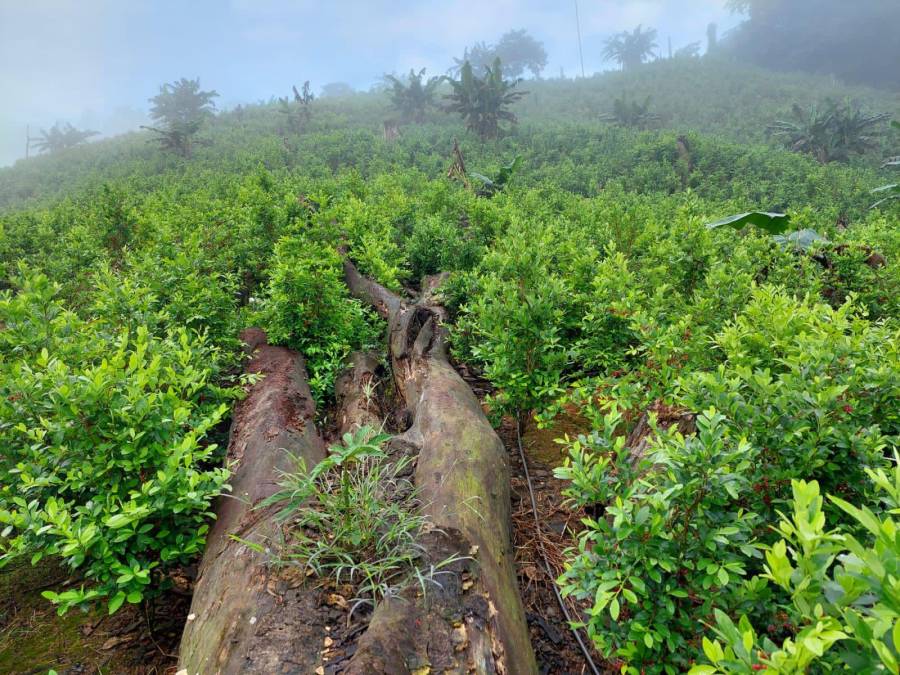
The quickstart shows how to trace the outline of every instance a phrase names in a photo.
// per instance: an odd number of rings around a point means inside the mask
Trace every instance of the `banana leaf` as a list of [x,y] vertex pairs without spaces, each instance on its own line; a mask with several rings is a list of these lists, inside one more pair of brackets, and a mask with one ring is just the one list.
[[817,244],[827,244],[831,242],[816,231],[809,229],[804,229],[784,235],[773,236],[773,239],[778,243],[784,247],[793,246],[805,252]]
[[724,226],[729,226],[738,230],[749,224],[760,228],[773,235],[779,235],[784,233],[788,229],[790,221],[790,216],[786,214],[782,213],[763,212],[755,211],[730,216],[715,222],[706,225],[706,229],[715,229]]

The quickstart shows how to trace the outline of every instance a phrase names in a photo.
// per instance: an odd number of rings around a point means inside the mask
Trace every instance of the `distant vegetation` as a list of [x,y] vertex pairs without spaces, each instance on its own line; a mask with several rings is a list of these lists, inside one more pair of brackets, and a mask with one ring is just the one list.
[[491,45],[481,42],[466,48],[461,58],[454,59],[455,64],[449,72],[459,75],[465,62],[470,62],[474,74],[480,77],[486,74],[487,70],[492,67],[496,59],[500,59],[502,64],[502,72],[505,77],[514,78],[522,77],[527,69],[533,77],[538,77],[546,66],[548,57],[543,44],[524,30],[513,30],[504,34],[496,44]]
[[517,89],[519,81],[508,81],[504,79],[501,60],[497,57],[492,66],[485,67],[483,76],[475,75],[471,64],[467,61],[462,66],[459,80],[450,80],[452,91],[447,97],[449,103],[445,109],[449,112],[459,114],[465,122],[467,129],[474,132],[483,140],[495,138],[500,135],[503,123],[516,124],[517,118],[510,107],[528,93]]
[[322,97],[344,97],[352,95],[354,91],[353,87],[347,83],[343,82],[331,82],[322,86],[321,93]]
[[150,117],[156,122],[161,123],[162,127],[144,127],[157,135],[156,139],[163,149],[172,151],[184,157],[190,157],[197,134],[205,121],[212,116],[215,106],[213,99],[220,95],[215,91],[204,91],[200,89],[199,79],[191,80],[184,78],[176,82],[162,85],[159,94],[151,99]]
[[87,130],[79,130],[68,123],[57,123],[48,130],[42,128],[39,139],[31,141],[32,145],[40,152],[54,153],[74,147],[85,142],[90,138],[99,134],[99,132]]
[[405,81],[391,75],[385,76],[392,87],[389,91],[392,104],[404,122],[423,123],[428,111],[435,108],[437,104],[435,99],[438,88],[443,81],[442,77],[433,77],[425,79],[425,68],[417,72],[411,69]]
[[601,118],[623,126],[641,129],[646,129],[660,120],[659,116],[651,111],[651,96],[646,97],[643,102],[630,99],[624,94],[613,101],[612,111]]
[[841,104],[833,100],[826,100],[820,105],[814,105],[805,110],[796,104],[792,109],[791,119],[775,121],[769,129],[774,136],[780,139],[792,150],[812,154],[822,165],[834,161],[849,161],[852,155],[862,155],[878,147],[878,137],[883,131],[882,127],[891,116],[886,113],[869,114],[848,102]]
[[604,45],[603,55],[606,59],[617,62],[621,67],[623,71],[631,70],[643,64],[646,60],[654,55],[654,51],[657,47],[657,31],[653,29],[644,29],[640,25],[632,31],[624,31],[607,39]]
[[286,97],[278,98],[279,112],[283,115],[287,125],[287,131],[295,133],[300,132],[310,120],[311,116],[311,108],[310,104],[316,99],[312,93],[308,79],[303,85],[302,92],[297,90],[296,86],[292,86],[293,102]]
[[897,27],[900,23],[900,4],[892,0],[861,0],[851,3],[840,0],[729,0],[730,7],[749,16],[746,21],[723,44],[736,58],[747,59],[759,65],[778,70],[803,71],[835,76],[849,82],[870,84],[896,90],[900,85],[900,42],[897,38]]

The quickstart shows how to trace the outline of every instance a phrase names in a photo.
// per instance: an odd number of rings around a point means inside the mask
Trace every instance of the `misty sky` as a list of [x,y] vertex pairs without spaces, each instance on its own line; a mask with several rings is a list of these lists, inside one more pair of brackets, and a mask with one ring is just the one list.
[[[333,0],[329,2],[295,0],[0,0],[0,88],[4,99],[0,111],[0,165],[6,165],[24,154],[25,125],[50,127],[56,119],[114,134],[138,125],[160,83],[184,77],[200,77],[202,85],[219,91],[221,108],[287,94],[291,85],[310,79],[316,92],[326,82],[343,81],[366,90],[384,73],[427,67],[430,73],[443,73],[465,46],[479,40],[492,42],[509,29],[525,28],[545,44],[550,60],[544,76],[574,75],[579,71],[573,0]],[[641,23],[658,29],[661,47],[670,35],[675,48],[705,38],[706,24],[715,20],[723,31],[739,21],[724,8],[725,0],[579,0],[587,74],[611,67],[600,58],[603,38]]]

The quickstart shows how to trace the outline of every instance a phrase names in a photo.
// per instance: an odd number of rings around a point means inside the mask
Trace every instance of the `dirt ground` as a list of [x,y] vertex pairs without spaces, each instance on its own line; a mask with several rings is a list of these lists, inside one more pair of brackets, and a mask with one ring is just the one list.
[[66,570],[53,561],[43,561],[34,567],[24,560],[0,571],[0,673],[14,675],[45,675],[51,671],[64,675],[90,675],[95,674],[142,675],[173,674],[176,670],[176,651],[182,628],[189,609],[190,597],[171,591],[148,605],[126,605],[111,617],[103,606],[86,613],[73,609],[60,618],[54,606],[40,595],[43,590],[64,585],[67,580]]
[[[575,675],[591,671],[554,593],[554,581],[563,571],[563,551],[574,544],[574,537],[578,530],[580,515],[566,508],[561,493],[565,483],[553,477],[553,469],[562,462],[562,446],[554,441],[567,433],[571,437],[587,431],[585,420],[563,414],[553,428],[541,430],[532,423],[525,426],[522,440],[537,504],[539,527],[535,522],[527,481],[518,449],[515,421],[505,419],[498,431],[509,453],[512,481],[513,534],[518,578],[539,670],[544,675]],[[590,647],[590,642],[582,631],[582,637],[597,668],[603,673],[618,672]],[[566,602],[570,615],[577,618],[583,609],[573,599]],[[548,574],[546,564],[550,566],[553,577]]]

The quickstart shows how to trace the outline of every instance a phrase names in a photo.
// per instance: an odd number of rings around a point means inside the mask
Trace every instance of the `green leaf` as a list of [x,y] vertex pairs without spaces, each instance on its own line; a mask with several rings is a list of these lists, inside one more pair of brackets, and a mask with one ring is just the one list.
[[705,655],[713,664],[717,664],[721,660],[725,658],[724,652],[718,641],[710,641],[707,637],[703,637],[702,644],[703,651]]
[[120,591],[108,601],[108,612],[110,615],[116,612],[122,605],[126,598],[126,594],[122,591]]
[[613,621],[617,621],[620,613],[620,607],[619,603],[618,598],[613,598],[609,606],[609,612],[611,617]]
[[804,251],[808,250],[818,243],[827,244],[831,242],[812,229],[804,229],[784,235],[772,237],[776,243],[784,247],[792,246]]
[[722,586],[728,585],[729,580],[729,576],[727,572],[724,568],[719,568],[717,575],[718,579]]
[[760,228],[773,235],[781,234],[786,231],[789,226],[790,220],[790,216],[783,213],[764,212],[754,211],[733,215],[711,223],[706,224],[706,229],[714,229],[725,226],[731,227],[737,230],[741,229],[747,225],[753,225]]
[[107,519],[105,523],[107,527],[113,529],[117,529],[123,527],[127,525],[131,522],[131,518],[125,514],[116,514]]

